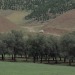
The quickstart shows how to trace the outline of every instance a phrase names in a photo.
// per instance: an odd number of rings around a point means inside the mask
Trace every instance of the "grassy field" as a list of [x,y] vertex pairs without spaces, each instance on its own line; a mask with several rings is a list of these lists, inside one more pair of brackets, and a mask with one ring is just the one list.
[[64,66],[48,65],[42,64],[25,63],[20,63],[14,62],[16,63],[10,62],[0,62],[0,75],[75,75],[75,68],[74,67]]
[[9,14],[6,18],[12,22],[16,24],[20,24],[21,25],[25,23],[25,19],[24,19],[26,15],[30,14],[29,13],[25,11],[15,11],[11,14]]

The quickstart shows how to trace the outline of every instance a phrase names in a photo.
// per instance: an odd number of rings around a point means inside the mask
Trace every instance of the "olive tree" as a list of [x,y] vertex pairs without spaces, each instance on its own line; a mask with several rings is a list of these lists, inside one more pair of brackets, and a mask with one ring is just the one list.
[[41,59],[41,63],[42,61],[42,60],[44,53],[44,37],[41,33],[41,35],[39,34],[37,34],[33,36],[31,39],[31,36],[29,40],[30,46],[30,54],[32,55],[34,63],[35,63],[36,59],[38,60],[38,57],[42,58]]
[[71,63],[75,55],[75,50],[74,52],[75,46],[75,35],[72,33],[71,33],[64,35],[61,39],[61,50],[64,57],[64,62],[66,62],[66,58],[70,59],[69,60],[69,65],[71,65]]
[[17,31],[13,30],[12,31],[8,33],[6,38],[5,41],[6,43],[10,54],[12,54],[12,59],[14,59],[14,62],[16,60],[16,58],[15,60],[16,56],[21,49],[22,47],[21,48],[22,44],[23,35],[21,31]]
[[[52,57],[54,61],[54,57],[56,60],[56,58],[58,54],[58,49],[57,38],[53,36],[47,36],[45,42],[45,49],[46,61],[48,57],[48,64],[49,62],[50,57]],[[57,64],[57,59],[56,62]]]
[[0,34],[0,53],[2,56],[2,60],[6,59],[5,58],[5,54],[7,53],[7,45],[5,41],[6,35],[7,34]]

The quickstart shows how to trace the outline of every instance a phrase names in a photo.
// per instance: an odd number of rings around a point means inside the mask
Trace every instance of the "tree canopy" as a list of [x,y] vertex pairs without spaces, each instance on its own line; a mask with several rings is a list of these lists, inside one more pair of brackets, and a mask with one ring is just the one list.
[[5,9],[18,10],[29,10],[32,12],[30,14],[25,17],[25,19],[32,19],[40,21],[44,21],[48,20],[52,18],[54,18],[59,14],[61,14],[67,11],[75,8],[75,1],[73,0],[0,0],[0,9],[4,9],[7,10]]

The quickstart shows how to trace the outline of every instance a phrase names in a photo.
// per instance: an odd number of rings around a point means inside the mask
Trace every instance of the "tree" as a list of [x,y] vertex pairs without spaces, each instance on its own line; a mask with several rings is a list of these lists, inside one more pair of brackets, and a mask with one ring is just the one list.
[[21,52],[23,56],[24,55],[26,59],[26,62],[29,56],[30,43],[30,41],[27,36],[27,39],[25,36],[22,41],[22,44],[20,45],[22,49],[18,52],[21,54]]
[[6,42],[6,43],[9,50],[9,53],[12,54],[12,60],[13,58],[15,62],[16,59],[16,56],[18,53],[22,48],[21,46],[22,46],[23,35],[21,31],[17,31],[13,30],[9,33],[8,32],[6,39],[3,40]]
[[[45,49],[46,61],[48,56],[48,64],[49,62],[50,57],[52,57],[54,61],[54,57],[56,60],[56,58],[58,54],[58,49],[57,38],[53,36],[47,36],[46,38]],[[57,64],[57,59],[56,62]]]
[[44,53],[44,36],[39,34],[36,35],[31,38],[31,36],[29,41],[30,43],[30,54],[32,55],[34,63],[35,63],[36,59],[38,60],[38,55],[41,59],[41,63],[42,61],[42,60]]
[[68,33],[70,34],[64,35],[61,39],[61,46],[64,58],[64,63],[66,60],[66,58],[69,58],[69,65],[71,65],[71,60],[72,62],[74,56],[75,56],[74,52],[75,54],[74,50],[75,46],[75,35],[72,33]]
[[4,34],[0,34],[0,53],[2,56],[2,60],[6,59],[5,58],[5,54],[7,53],[7,48],[6,44],[4,40],[6,38]]

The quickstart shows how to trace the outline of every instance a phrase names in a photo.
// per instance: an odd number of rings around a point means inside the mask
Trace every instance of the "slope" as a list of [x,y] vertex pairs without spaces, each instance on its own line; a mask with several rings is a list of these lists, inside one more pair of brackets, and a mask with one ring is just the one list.
[[17,28],[17,25],[14,24],[5,18],[1,16],[0,17],[0,32],[4,32],[12,30]]
[[71,10],[59,16],[51,21],[47,22],[45,26],[44,25],[44,29],[46,32],[50,32],[52,27],[53,28],[55,29],[53,29],[56,34],[56,31],[54,30],[58,30],[58,32],[62,33],[61,31],[65,31],[63,33],[73,31],[75,31],[75,9],[74,9],[72,10]]

